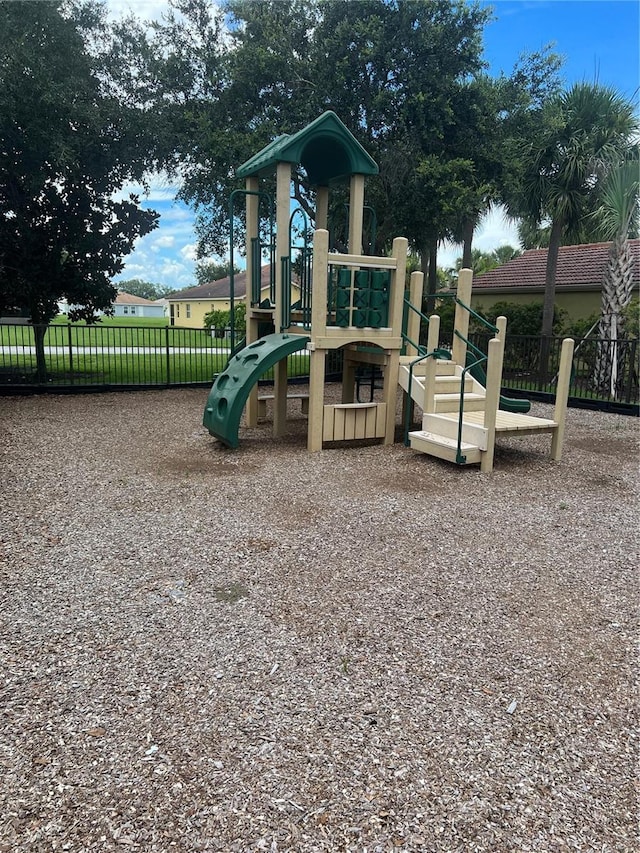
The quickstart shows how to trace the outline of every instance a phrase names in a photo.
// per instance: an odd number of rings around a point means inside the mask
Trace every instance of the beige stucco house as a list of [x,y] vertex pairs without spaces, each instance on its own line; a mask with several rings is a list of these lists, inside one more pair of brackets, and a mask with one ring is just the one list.
[[[556,276],[556,305],[567,312],[570,319],[575,321],[599,314],[601,309],[601,289],[612,243],[598,243],[566,246],[560,247]],[[547,253],[546,249],[526,250],[522,255],[497,268],[473,278],[472,308],[485,310],[498,302],[525,304],[543,302]],[[640,239],[632,239],[630,243],[634,260],[634,296],[640,295]]]
[[[204,317],[213,310],[228,311],[230,307],[230,277],[222,279],[177,292],[168,296],[170,321],[172,325],[202,329],[204,325]],[[234,295],[236,303],[246,302],[247,282],[247,275],[245,270],[234,275]],[[270,267],[266,265],[261,268],[261,301],[269,298],[270,292]],[[292,282],[292,299],[299,299],[299,288]]]

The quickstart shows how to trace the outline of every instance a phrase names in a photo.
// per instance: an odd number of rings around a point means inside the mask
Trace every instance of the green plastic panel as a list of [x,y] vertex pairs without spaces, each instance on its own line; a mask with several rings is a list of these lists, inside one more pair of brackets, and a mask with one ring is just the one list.
[[306,336],[283,334],[270,334],[247,346],[231,358],[225,370],[218,375],[209,394],[203,417],[203,424],[211,434],[228,446],[234,448],[239,444],[238,433],[241,416],[247,399],[252,388],[264,372],[290,354],[305,347],[310,338]]

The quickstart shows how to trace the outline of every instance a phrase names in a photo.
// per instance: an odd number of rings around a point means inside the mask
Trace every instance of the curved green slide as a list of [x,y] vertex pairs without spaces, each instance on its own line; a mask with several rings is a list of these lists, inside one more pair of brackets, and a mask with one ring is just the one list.
[[239,442],[238,435],[240,420],[246,401],[252,388],[262,374],[278,362],[292,353],[305,347],[310,338],[307,336],[281,333],[268,335],[246,346],[231,358],[223,372],[218,375],[209,394],[203,417],[203,424],[212,435],[231,448],[237,447]]
[[[510,398],[500,395],[499,402],[499,409],[503,411],[518,413],[526,413],[530,411],[531,403],[528,399],[524,399]],[[474,379],[486,388],[486,374],[483,368],[480,364],[475,364],[469,370]],[[467,368],[472,362],[477,360],[475,355],[471,352],[467,350],[466,363]]]

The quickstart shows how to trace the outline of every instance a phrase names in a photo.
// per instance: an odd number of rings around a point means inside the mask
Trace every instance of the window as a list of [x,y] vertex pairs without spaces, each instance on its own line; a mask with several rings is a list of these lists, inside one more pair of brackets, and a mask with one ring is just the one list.
[[131,315],[135,315],[136,314],[136,310],[135,306],[131,306],[130,313]]
[[123,308],[123,315],[127,315],[128,313],[128,308],[129,307],[125,306]]
[[186,304],[186,318],[190,318],[191,316],[191,308],[190,304]]
[[176,315],[179,319],[180,315],[180,306],[178,303],[176,306]]

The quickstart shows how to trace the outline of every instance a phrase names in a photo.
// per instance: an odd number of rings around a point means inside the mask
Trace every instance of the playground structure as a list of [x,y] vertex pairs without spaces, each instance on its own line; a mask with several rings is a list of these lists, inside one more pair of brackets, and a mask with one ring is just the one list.
[[[234,351],[225,370],[217,376],[207,400],[203,422],[211,434],[230,447],[237,447],[241,414],[252,428],[266,409],[265,399],[258,396],[258,378],[273,367],[273,436],[285,434],[287,410],[287,355],[305,348],[310,360],[309,395],[297,395],[308,418],[307,450],[320,451],[325,443],[380,438],[386,445],[395,441],[397,389],[404,391],[405,442],[417,451],[465,465],[480,463],[482,471],[492,471],[496,435],[551,434],[551,458],[560,460],[573,348],[571,338],[563,343],[553,420],[528,416],[529,402],[502,398],[500,391],[507,319],[498,318],[486,356],[468,341],[471,296],[472,272],[462,269],[457,288],[454,339],[450,351],[439,346],[439,318],[422,315],[423,273],[411,274],[409,297],[404,298],[408,244],[406,238],[396,238],[388,258],[363,254],[364,178],[377,173],[377,166],[335,114],[328,111],[296,134],[280,136],[240,167],[238,175],[246,180],[245,198],[248,292],[245,342]],[[293,218],[301,212],[291,212],[291,182],[293,166],[303,167],[316,191],[316,215],[312,246],[293,247]],[[328,221],[330,185],[349,180],[347,252],[330,251]],[[339,349],[343,355],[342,402],[325,403],[325,370],[328,355]],[[356,374],[364,366],[374,366],[382,375],[381,400],[356,401]],[[271,275],[270,299],[260,301],[262,256],[269,252]],[[423,410],[422,430],[408,431],[414,404]],[[275,202],[260,186],[260,178],[276,175]],[[296,250],[299,298],[292,301],[292,256]],[[267,209],[269,226],[266,241],[260,230],[260,209]],[[426,347],[420,344],[421,322],[429,323]]]

